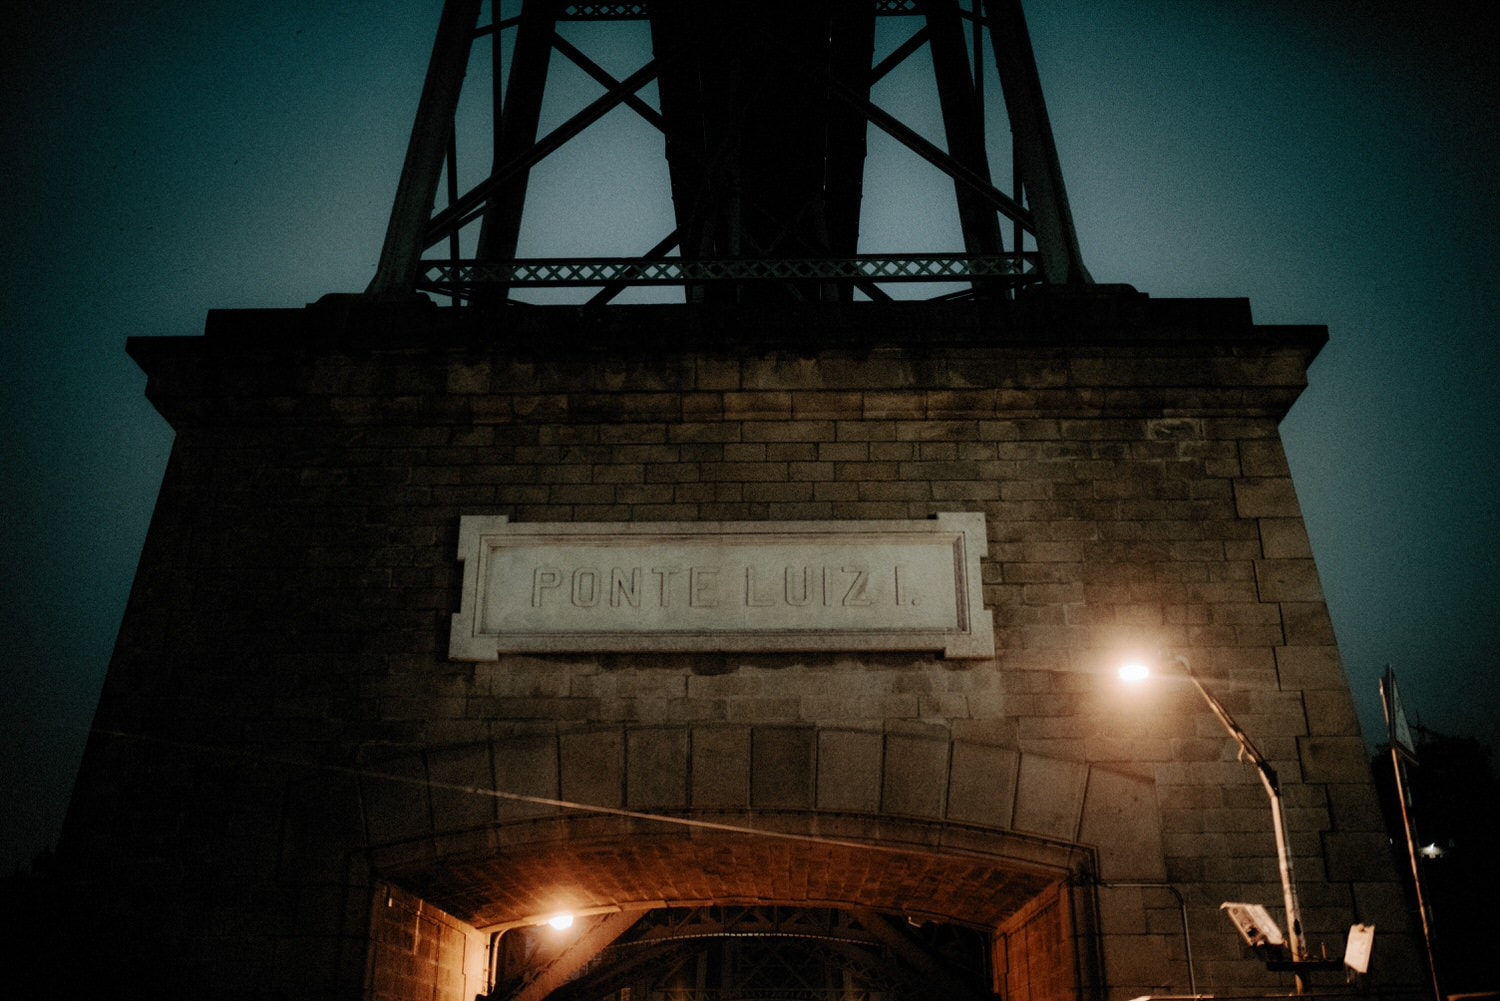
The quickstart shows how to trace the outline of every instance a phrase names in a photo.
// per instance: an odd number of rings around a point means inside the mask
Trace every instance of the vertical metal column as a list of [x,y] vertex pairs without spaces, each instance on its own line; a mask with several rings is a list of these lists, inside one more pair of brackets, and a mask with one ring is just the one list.
[[1084,283],[1092,281],[1083,265],[1033,53],[1020,0],[985,0],[984,4],[999,76],[1012,129],[1015,155],[1022,172],[1028,206],[1033,214],[1043,276],[1048,283]]
[[[976,62],[971,69],[955,0],[926,0],[922,5],[929,31],[929,42],[949,156],[985,182],[992,183],[990,169],[984,143],[984,131],[973,80],[982,70]],[[1001,236],[997,214],[992,207],[977,197],[973,189],[955,179],[954,189],[966,251],[972,255],[998,254],[1001,249]]]
[[[538,284],[536,269],[518,271],[516,257],[532,168],[622,103],[663,133],[675,220],[674,232],[642,256],[610,260],[645,265],[676,248],[685,261],[699,264],[683,282],[687,302],[849,301],[858,289],[874,299],[888,298],[880,281],[927,280],[916,261],[885,277],[863,270],[858,244],[867,130],[872,124],[944,173],[952,182],[963,244],[948,274],[967,275],[974,293],[1004,295],[1024,283],[1087,283],[1019,0],[921,0],[889,10],[876,0],[809,0],[788,6],[660,0],[639,5],[573,4],[558,0],[524,0],[517,15],[506,20],[499,0],[490,0],[491,23],[475,29],[483,0],[446,0],[377,271],[365,295],[376,298],[402,297],[419,290],[451,296],[454,303],[504,303],[514,283]],[[488,175],[463,193],[458,191],[454,118],[474,38],[491,34],[492,161]],[[870,101],[872,82],[927,44],[947,148],[941,148]],[[618,81],[557,32],[560,21],[650,20],[654,59]],[[987,25],[1011,126],[1016,198],[995,188],[988,163],[981,54]],[[555,51],[606,87],[606,93],[539,140],[540,115]],[[875,20],[880,15],[922,18],[923,28],[874,66]],[[562,258],[546,285],[604,285],[599,303],[616,295],[622,278],[590,282],[588,264]],[[459,232],[474,224],[473,260],[461,260]],[[449,164],[446,206],[432,209],[445,161]],[[636,94],[656,79],[660,112]],[[515,30],[513,54],[502,59],[503,32]],[[1017,226],[1007,254],[1001,216]],[[446,239],[446,256],[422,257]]]
[[[504,106],[497,128],[495,171],[536,145],[539,122],[559,4],[557,0],[529,0],[522,9],[509,81],[505,87]],[[508,260],[515,256],[530,173],[529,164],[508,173],[491,192],[483,218],[477,256],[482,261]]]
[[481,0],[449,0],[445,3],[376,273],[367,289],[367,295],[380,297],[410,295],[418,278],[426,224],[431,215],[443,162],[449,143]]

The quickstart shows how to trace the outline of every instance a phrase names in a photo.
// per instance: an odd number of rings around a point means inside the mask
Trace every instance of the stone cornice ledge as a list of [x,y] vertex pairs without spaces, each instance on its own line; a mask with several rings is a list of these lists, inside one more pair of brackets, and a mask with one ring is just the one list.
[[149,375],[148,396],[175,427],[193,423],[562,421],[579,420],[955,419],[1203,416],[1282,417],[1305,386],[1307,367],[1327,340],[1326,326],[1254,325],[1246,300],[1156,300],[1119,286],[1052,291],[1001,304],[901,302],[726,310],[679,306],[625,306],[593,311],[564,307],[518,308],[493,317],[421,304],[373,304],[357,299],[326,300],[306,308],[212,311],[203,338],[130,338],[127,350]]

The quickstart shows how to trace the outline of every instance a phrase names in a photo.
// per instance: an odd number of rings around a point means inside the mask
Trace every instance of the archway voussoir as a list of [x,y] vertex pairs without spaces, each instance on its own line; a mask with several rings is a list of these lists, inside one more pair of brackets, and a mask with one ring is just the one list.
[[[497,737],[491,741],[492,764],[497,792],[506,794],[548,800],[560,799],[559,746],[557,735],[550,730],[543,732],[529,732]],[[502,820],[548,815],[557,812],[555,807],[497,795],[497,810]]]
[[804,809],[812,806],[816,741],[816,731],[810,726],[758,726],[752,729],[751,784],[751,806],[766,809]]
[[373,844],[396,844],[431,838],[433,831],[429,781],[425,757],[418,752],[367,765],[360,770],[359,779],[366,842]]
[[956,740],[953,745],[947,811],[948,819],[1004,829],[1012,825],[1020,753],[1011,749]]
[[944,800],[948,782],[949,743],[945,732],[942,738],[901,733],[888,733],[885,738],[886,748],[882,787],[882,812],[902,816],[940,818],[944,812]]
[[485,742],[434,749],[427,754],[433,829],[439,831],[483,827],[497,820],[497,799],[494,795],[494,779],[489,745]]
[[616,726],[604,729],[591,729],[562,732],[558,739],[560,798],[567,801],[620,809],[624,804],[624,731]]
[[1162,881],[1166,879],[1166,865],[1154,781],[1142,777],[1096,766],[1091,767],[1079,830],[1080,841],[1100,846],[1100,877],[1106,881]]
[[867,730],[821,729],[818,735],[818,760],[817,805],[820,810],[876,813],[880,809],[884,759],[884,741],[880,732]]
[[695,726],[691,733],[691,803],[696,808],[717,808],[738,806],[749,802],[751,745],[750,726],[724,726]]
[[1020,759],[1013,824],[1016,830],[1069,841],[1075,840],[1077,835],[1088,775],[1088,766],[1083,763],[1023,753]]
[[676,810],[688,807],[688,790],[689,732],[683,727],[632,728],[626,735],[626,805],[632,809],[656,808]]

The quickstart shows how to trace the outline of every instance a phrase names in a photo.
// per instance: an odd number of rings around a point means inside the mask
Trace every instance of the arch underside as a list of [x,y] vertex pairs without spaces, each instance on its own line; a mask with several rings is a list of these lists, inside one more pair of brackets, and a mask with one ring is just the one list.
[[[376,892],[371,969],[415,971],[424,937],[409,930],[426,920],[439,922],[428,930],[466,943],[462,971],[450,964],[454,998],[483,992],[512,1001],[624,1001],[615,988],[658,1001],[832,1001],[832,996],[745,995],[744,970],[784,969],[791,984],[819,978],[844,1001],[1006,997],[1064,1001],[1096,977],[1095,879],[1151,876],[1162,857],[1147,781],[1111,771],[952,739],[944,732],[867,733],[802,727],[698,725],[527,733],[373,760],[354,775],[310,777],[284,841],[288,870],[308,852],[314,832],[341,826]],[[767,911],[826,916],[841,930],[833,942],[746,930],[744,913],[765,925]],[[654,925],[696,921],[697,938],[626,946]],[[565,911],[578,919],[564,950],[540,923]],[[942,970],[974,970],[952,983],[939,983]],[[700,928],[732,922],[739,930],[708,933]],[[957,959],[940,951],[965,942]],[[686,976],[691,998],[675,996]]]
[[[549,928],[530,928],[497,940],[490,952],[492,967],[485,985],[491,996],[521,1001],[546,996],[555,1001],[584,1001],[642,995],[657,1001],[751,1001],[891,1001],[940,995],[952,1001],[985,1001],[993,980],[988,936],[973,929],[938,923],[923,923],[861,909],[787,908],[761,905],[665,909],[616,917],[602,916],[577,939],[566,939]],[[596,943],[620,927],[625,930],[601,946]]]
[[701,812],[660,821],[608,815],[541,819],[497,825],[444,839],[461,849],[379,868],[378,874],[480,929],[523,923],[555,913],[613,907],[630,910],[729,903],[843,907],[854,906],[979,927],[994,927],[1085,862],[1086,852],[1078,847],[1016,834],[881,817],[784,812],[751,816]]
[[[485,988],[512,1001],[588,1001],[646,989],[659,1001],[706,1001],[727,996],[817,999],[917,998],[934,993],[972,1001],[989,996],[995,974],[990,951],[999,931],[1089,867],[1092,853],[1078,846],[1009,832],[883,816],[792,811],[700,811],[654,816],[599,814],[545,816],[450,833],[421,846],[394,845],[372,850],[372,858],[406,856],[403,861],[376,867],[375,875],[488,935]],[[578,915],[576,928],[561,938],[537,923],[562,912]]]

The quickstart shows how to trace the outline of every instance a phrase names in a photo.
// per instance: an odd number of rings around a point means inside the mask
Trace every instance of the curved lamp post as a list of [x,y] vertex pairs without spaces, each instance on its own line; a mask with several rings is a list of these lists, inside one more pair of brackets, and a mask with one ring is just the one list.
[[[1306,963],[1307,958],[1292,871],[1292,864],[1287,845],[1283,810],[1276,771],[1218,700],[1204,685],[1195,673],[1186,657],[1175,655],[1163,658],[1162,664],[1178,664],[1213,712],[1239,746],[1241,758],[1249,760],[1255,767],[1269,799],[1288,929],[1287,941],[1292,964]],[[1150,668],[1138,661],[1122,666],[1119,673],[1123,680],[1133,683],[1144,681],[1150,675]],[[1302,979],[1299,973],[1296,979],[1297,993],[1302,991]]]

